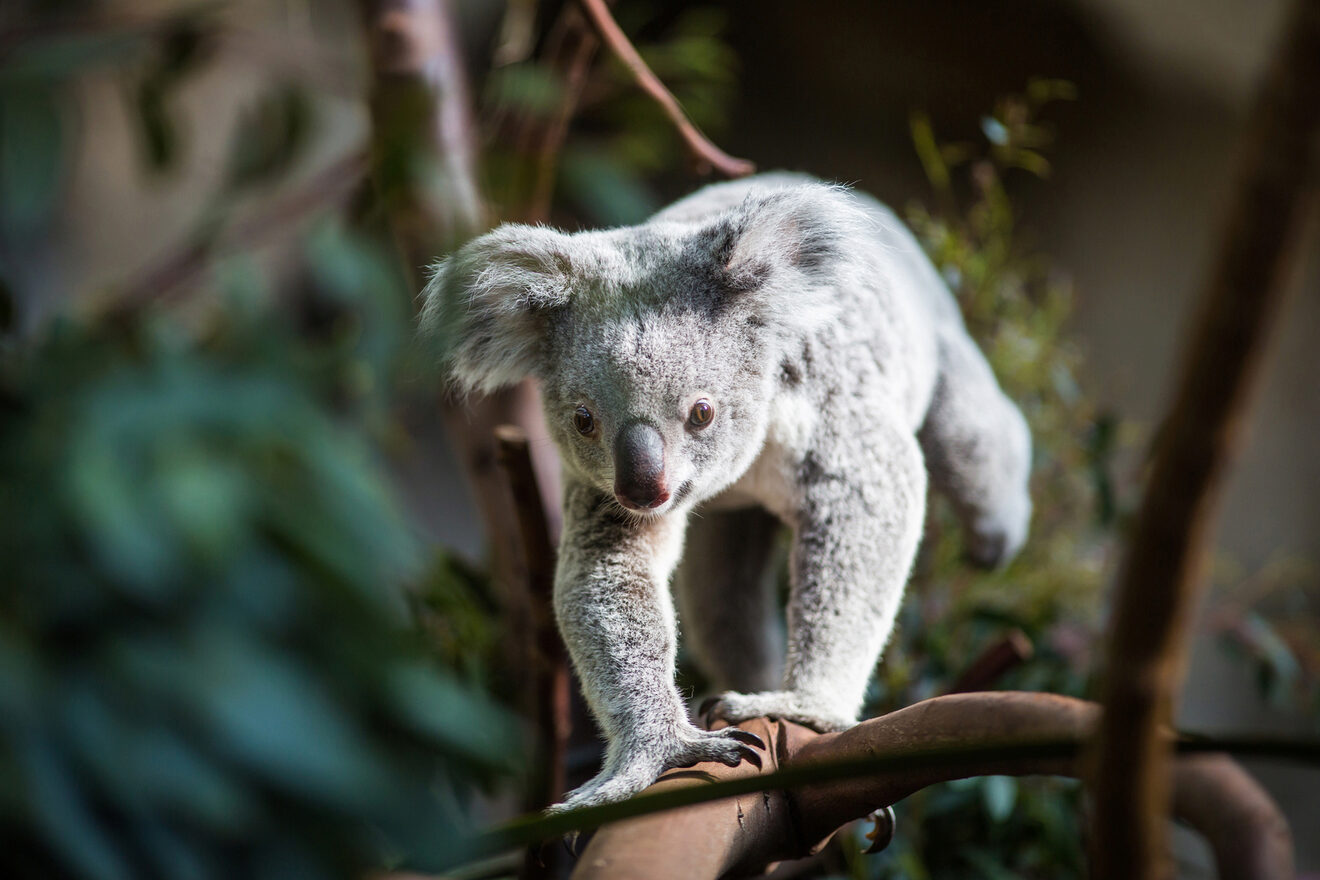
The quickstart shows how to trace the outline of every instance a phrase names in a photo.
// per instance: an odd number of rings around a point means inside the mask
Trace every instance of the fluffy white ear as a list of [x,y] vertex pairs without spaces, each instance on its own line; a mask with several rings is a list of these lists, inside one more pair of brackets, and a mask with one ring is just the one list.
[[571,267],[563,234],[541,227],[505,225],[472,241],[437,266],[422,295],[424,299],[419,329],[425,340],[435,345],[452,380],[463,391],[488,393],[514,383],[537,371],[544,349],[544,319],[550,311],[566,305],[570,296]]
[[719,220],[715,228],[716,263],[721,264],[725,288],[736,294],[747,293],[768,318],[783,318],[799,325],[821,309],[827,310],[833,299],[827,292],[855,260],[859,247],[859,238],[868,222],[864,212],[844,188],[820,184],[808,184],[751,193],[738,207]]

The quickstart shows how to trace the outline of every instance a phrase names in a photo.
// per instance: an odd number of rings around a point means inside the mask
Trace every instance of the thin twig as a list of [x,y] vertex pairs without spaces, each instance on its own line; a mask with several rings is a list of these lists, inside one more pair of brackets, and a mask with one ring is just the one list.
[[1169,721],[1182,676],[1189,619],[1201,587],[1203,567],[1227,467],[1240,447],[1256,381],[1283,295],[1285,278],[1312,190],[1317,135],[1320,131],[1320,0],[1296,0],[1286,21],[1283,41],[1260,91],[1240,155],[1233,200],[1172,406],[1155,448],[1151,475],[1120,577],[1108,644],[1104,700],[1106,712],[1099,736],[1094,780],[1093,875],[1100,880],[1150,880],[1167,874],[1167,811],[1170,800],[1169,743],[1159,732]]
[[748,160],[732,157],[717,147],[703,135],[688,118],[674,96],[651,70],[613,18],[604,0],[578,0],[599,38],[624,65],[646,94],[656,102],[676,129],[695,161],[698,173],[705,174],[712,168],[728,178],[744,177],[755,172],[755,165]]
[[563,95],[548,121],[535,120],[529,117],[523,130],[516,139],[520,152],[530,157],[533,163],[533,180],[523,218],[528,223],[544,222],[548,219],[561,154],[572,119],[578,108],[581,95],[587,83],[600,41],[588,27],[580,11],[571,4],[563,8],[547,41],[546,64],[558,73],[563,85]]

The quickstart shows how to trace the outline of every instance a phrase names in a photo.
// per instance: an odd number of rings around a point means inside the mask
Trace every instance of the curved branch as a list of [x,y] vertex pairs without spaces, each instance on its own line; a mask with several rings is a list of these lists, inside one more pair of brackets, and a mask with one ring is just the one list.
[[703,173],[712,168],[729,178],[745,177],[755,171],[755,163],[728,155],[705,137],[687,117],[676,99],[644,61],[613,18],[604,0],[577,0],[601,40],[627,68],[642,89],[658,104],[674,126],[698,165],[698,172]]
[[[1060,756],[1059,743],[1075,755],[1093,732],[1100,711],[1095,703],[1047,694],[996,692],[952,695],[930,699],[839,733],[821,735],[793,723],[756,719],[741,725],[771,743],[760,770],[746,763],[734,769],[711,763],[666,773],[647,793],[664,792],[717,780],[749,778],[784,769],[804,770],[814,765],[928,754],[931,749],[984,749],[993,756],[976,761],[919,761],[882,775],[860,775],[788,791],[756,792],[614,823],[598,830],[578,862],[574,878],[718,877],[733,873],[755,873],[771,862],[808,856],[842,825],[935,783],[979,775],[1078,775],[1078,760]],[[1223,880],[1283,880],[1292,876],[1291,840],[1285,818],[1259,786],[1224,755],[1198,754],[1178,761],[1176,814],[1210,839]],[[1032,743],[1051,745],[1033,756]]]

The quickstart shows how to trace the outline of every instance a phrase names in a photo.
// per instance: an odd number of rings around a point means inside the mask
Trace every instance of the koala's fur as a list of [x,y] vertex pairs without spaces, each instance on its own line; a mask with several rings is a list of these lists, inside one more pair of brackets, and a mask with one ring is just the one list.
[[[874,665],[887,640],[922,532],[928,477],[951,498],[968,534],[969,555],[982,565],[998,565],[1020,549],[1029,521],[1029,430],[964,329],[958,306],[914,239],[892,213],[870,197],[794,175],[775,174],[707,187],[635,227],[567,234],[541,227],[507,225],[475,240],[441,265],[426,291],[422,330],[439,338],[448,369],[462,389],[486,392],[533,374],[540,378],[547,422],[565,463],[564,527],[555,586],[556,616],[587,696],[609,742],[603,771],[560,806],[575,807],[625,798],[651,783],[662,770],[702,759],[735,763],[748,752],[737,732],[694,727],[674,683],[676,624],[669,583],[683,556],[676,589],[692,652],[723,693],[714,713],[732,722],[769,714],[830,731],[854,724]],[[615,472],[624,431],[639,432],[664,452],[658,484],[672,490],[651,510],[626,510],[615,490],[631,474]],[[779,522],[793,530],[786,657],[770,636],[774,601],[763,574]],[[712,402],[716,416],[703,431],[688,424],[689,410],[701,397]],[[584,437],[573,424],[578,406],[594,417],[594,436]]]

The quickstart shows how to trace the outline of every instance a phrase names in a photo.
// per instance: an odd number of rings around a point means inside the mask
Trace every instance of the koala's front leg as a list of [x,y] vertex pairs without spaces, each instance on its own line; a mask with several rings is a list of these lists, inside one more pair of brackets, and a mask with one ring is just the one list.
[[839,730],[855,724],[874,665],[889,637],[922,532],[926,492],[926,473],[916,437],[900,425],[857,417],[840,421],[851,426],[847,434],[824,438],[796,470],[799,499],[794,517],[795,539],[790,561],[792,586],[787,612],[788,645],[783,690],[750,694],[726,693],[702,707],[709,714],[733,722],[764,715],[786,718],[823,730]]
[[674,682],[676,627],[668,581],[681,552],[685,522],[680,516],[640,517],[628,514],[596,489],[570,483],[565,494],[565,522],[556,577],[554,599],[556,616],[588,702],[608,740],[602,773],[570,794],[564,803],[551,808],[558,811],[624,799],[651,784],[664,769],[711,759],[735,766],[745,757],[759,764],[761,758],[744,743],[762,744],[756,736],[739,730],[705,731],[691,724]]

